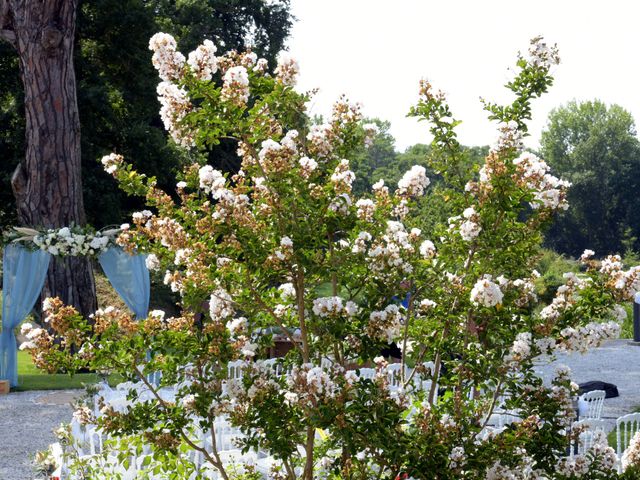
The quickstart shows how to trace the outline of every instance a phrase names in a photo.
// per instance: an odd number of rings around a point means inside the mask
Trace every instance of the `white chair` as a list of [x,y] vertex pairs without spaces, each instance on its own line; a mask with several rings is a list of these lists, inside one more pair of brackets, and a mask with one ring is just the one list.
[[584,455],[592,446],[598,435],[605,434],[605,425],[604,421],[596,419],[585,419],[573,423],[572,429],[586,429],[579,435],[577,444],[575,449],[573,448],[570,449],[570,457],[577,455]]
[[245,365],[244,361],[239,360],[237,361],[232,361],[228,363],[228,379],[241,379],[243,375],[244,364]]
[[373,380],[374,379],[376,374],[376,370],[372,368],[361,368],[357,370],[359,374],[358,377],[361,379],[369,379]]
[[616,424],[617,454],[620,459],[624,451],[629,445],[630,441],[638,430],[640,430],[640,413],[631,413],[617,419]]
[[[403,382],[403,363],[395,363],[387,365],[386,372],[390,391],[396,390],[402,386]],[[405,368],[404,372],[406,375],[407,371]]]
[[583,394],[579,399],[579,409],[582,404],[585,408],[580,414],[580,419],[600,419],[602,414],[603,406],[606,394],[605,390],[595,390]]
[[264,360],[263,364],[264,366],[269,368],[273,371],[276,376],[278,376],[282,375],[283,371],[282,363],[280,362],[278,358],[272,358],[270,359]]
[[493,427],[497,429],[502,429],[510,424],[520,422],[522,419],[515,412],[503,411],[496,411],[496,413],[493,413],[490,418],[488,424]]

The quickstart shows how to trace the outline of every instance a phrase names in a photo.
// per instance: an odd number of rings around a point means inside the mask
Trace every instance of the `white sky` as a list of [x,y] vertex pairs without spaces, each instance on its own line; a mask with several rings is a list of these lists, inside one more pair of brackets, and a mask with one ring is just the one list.
[[404,116],[417,97],[417,85],[420,78],[426,78],[446,93],[455,118],[464,121],[458,128],[460,142],[467,145],[486,145],[494,142],[495,126],[488,121],[478,99],[481,95],[488,100],[509,101],[509,91],[502,87],[511,77],[518,50],[526,51],[530,38],[543,34],[548,43],[558,43],[562,63],[555,70],[555,82],[548,94],[534,103],[528,146],[536,148],[549,110],[571,100],[589,100],[597,98],[609,104],[618,103],[640,120],[640,0],[429,0],[292,0],[292,14],[298,18],[288,43],[291,53],[300,62],[299,90],[307,90],[318,86],[321,90],[312,104],[312,112],[326,115],[335,99],[344,92],[351,100],[362,102],[365,115],[391,121],[397,149],[402,150],[413,144],[431,142],[427,125]]

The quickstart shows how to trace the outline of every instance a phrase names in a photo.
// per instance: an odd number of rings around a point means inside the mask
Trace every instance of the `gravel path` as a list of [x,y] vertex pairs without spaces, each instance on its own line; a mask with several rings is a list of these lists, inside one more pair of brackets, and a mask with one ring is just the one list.
[[63,422],[70,422],[73,410],[70,404],[75,395],[80,395],[83,391],[32,391],[30,392],[18,392],[0,396],[0,480],[31,480],[35,478],[32,465],[33,456],[37,451],[46,449],[49,444],[56,442],[52,431]]
[[550,380],[558,364],[564,364],[572,369],[572,379],[577,383],[596,380],[616,384],[620,397],[604,399],[603,418],[606,422],[609,429],[613,428],[618,417],[631,412],[640,406],[640,346],[632,345],[629,340],[614,340],[608,342],[603,346],[586,354],[575,353],[568,355],[559,355],[556,362],[537,368],[545,380]]
[[[0,397],[0,480],[34,480],[32,464],[33,455],[55,441],[52,431],[62,422],[69,422],[72,414],[71,401],[83,391],[72,391],[46,392],[41,391],[12,393]],[[602,347],[585,354],[560,355],[557,362],[536,367],[545,380],[549,380],[558,364],[564,364],[572,368],[574,381],[578,383],[593,380],[600,380],[615,384],[620,392],[620,397],[605,400],[603,417],[607,422],[609,428],[613,428],[616,418],[632,411],[640,405],[640,346],[631,345],[628,340],[615,340],[607,343]]]

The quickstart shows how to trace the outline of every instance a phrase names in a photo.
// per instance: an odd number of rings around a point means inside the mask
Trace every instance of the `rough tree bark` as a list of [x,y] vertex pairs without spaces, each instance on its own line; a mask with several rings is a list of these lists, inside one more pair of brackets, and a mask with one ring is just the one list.
[[[12,186],[16,199],[19,220],[24,226],[54,228],[85,223],[81,178],[80,130],[73,56],[77,0],[0,0],[0,37],[14,46],[19,57],[20,71],[25,91],[26,131],[26,154],[12,176]],[[59,296],[65,303],[75,306],[85,315],[96,310],[95,284],[91,262],[84,258],[56,258],[50,265],[42,297]]]

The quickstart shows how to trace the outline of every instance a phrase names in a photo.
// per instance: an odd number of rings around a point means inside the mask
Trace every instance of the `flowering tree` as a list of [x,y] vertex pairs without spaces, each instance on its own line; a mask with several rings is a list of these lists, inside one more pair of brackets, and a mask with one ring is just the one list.
[[[551,69],[558,61],[557,51],[536,37],[527,55],[518,57],[518,74],[507,86],[516,95],[512,105],[485,104],[501,135],[480,169],[469,171],[455,132],[456,124],[443,95],[421,81],[419,101],[410,114],[429,122],[434,137],[432,166],[447,184],[441,192],[460,214],[432,231],[422,231],[414,213],[416,201],[430,186],[423,167],[412,167],[392,190],[380,180],[364,198],[354,198],[348,158],[373,132],[362,124],[359,108],[341,97],[326,124],[314,124],[304,112],[308,96],[293,90],[298,64],[283,54],[273,77],[266,72],[266,63],[249,52],[216,56],[214,44],[206,41],[185,59],[169,35],[157,34],[149,43],[162,81],[158,87],[163,119],[174,140],[188,148],[215,144],[223,138],[236,139],[243,169],[231,179],[207,165],[189,165],[178,180],[175,195],[158,190],[153,179],[134,171],[119,154],[106,156],[102,163],[128,193],[145,196],[150,209],[133,215],[133,226],[123,225],[118,241],[125,249],[149,252],[148,267],[165,272],[165,280],[182,298],[182,316],[168,319],[160,310],[137,322],[128,314],[112,308],[96,312],[90,322],[56,300],[47,301],[45,315],[59,340],[42,330],[29,332],[34,359],[41,368],[75,370],[82,367],[118,372],[128,380],[142,382],[151,396],[136,400],[138,389],[130,389],[131,405],[122,411],[105,404],[98,419],[85,407],[76,414],[83,423],[98,422],[105,432],[121,440],[122,452],[142,442],[152,445],[155,471],[194,473],[197,468],[185,451],[195,451],[224,479],[259,475],[248,465],[230,465],[216,444],[216,420],[224,416],[245,433],[241,447],[266,452],[273,460],[273,478],[344,478],[535,479],[612,478],[616,456],[601,437],[587,455],[564,459],[568,446],[579,432],[567,430],[574,418],[572,400],[577,388],[564,368],[548,386],[533,371],[533,359],[559,351],[582,351],[618,334],[621,307],[640,287],[637,269],[625,270],[616,256],[598,262],[588,250],[583,256],[584,274],[569,274],[550,305],[538,306],[534,271],[544,228],[557,210],[566,208],[567,183],[553,176],[544,161],[521,149],[532,102],[552,85]],[[398,385],[393,389],[381,351],[393,341],[402,349]],[[264,361],[275,332],[288,337],[293,348],[275,367]],[[489,428],[493,411],[500,404],[520,415],[521,421],[502,428]],[[227,364],[243,360],[243,377],[228,379]],[[374,363],[377,372],[373,379],[358,375],[361,368]],[[160,389],[174,385],[176,397],[167,401]],[[161,372],[160,386],[147,381],[146,374]],[[79,475],[91,468],[81,461],[75,465]],[[208,444],[198,440],[209,431]]]

